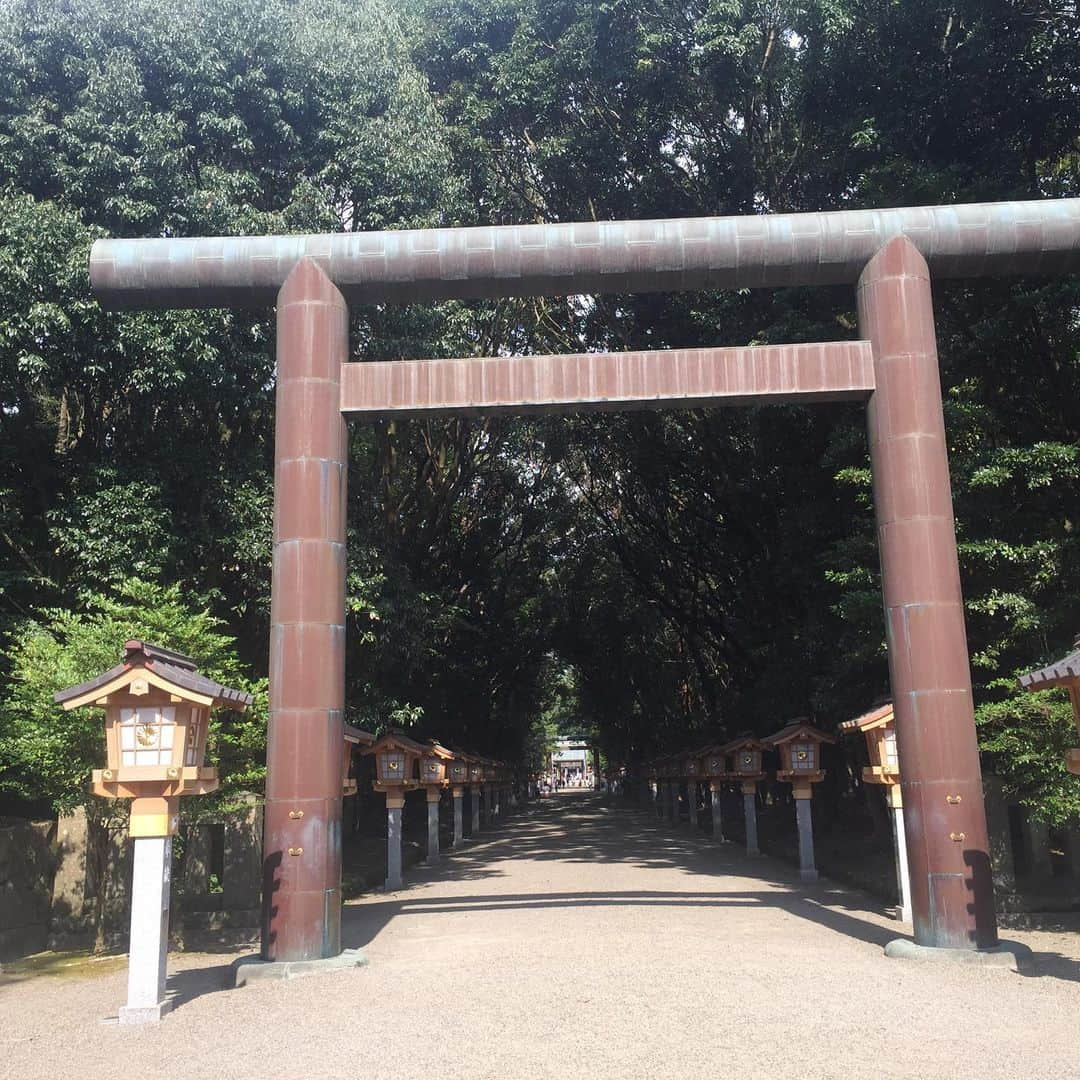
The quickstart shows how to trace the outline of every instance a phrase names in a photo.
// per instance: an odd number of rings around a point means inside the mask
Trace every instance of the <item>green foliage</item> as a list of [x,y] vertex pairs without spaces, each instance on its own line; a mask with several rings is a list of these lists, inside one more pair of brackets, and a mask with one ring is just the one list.
[[[273,413],[272,326],[265,312],[104,313],[90,295],[85,258],[94,237],[354,230],[442,223],[551,221],[801,210],[1077,194],[1080,45],[1071,4],[1048,2],[1031,11],[1007,0],[802,0],[602,0],[193,0],[10,0],[0,15],[0,619],[11,632],[0,763],[9,789],[67,800],[98,748],[90,718],[60,717],[26,666],[32,649],[60,685],[114,662],[117,642],[63,669],[55,645],[104,621],[105,599],[134,574],[170,609],[158,637],[207,611],[207,632],[232,638],[242,670],[264,674],[269,613]],[[869,467],[861,409],[833,407],[386,424],[353,429],[349,511],[347,713],[363,727],[403,725],[509,759],[537,759],[564,718],[590,726],[610,762],[748,728],[763,732],[808,711],[827,725],[860,711],[888,687]],[[936,283],[936,316],[976,698],[987,758],[1039,812],[1058,821],[1069,812],[1061,704],[1020,697],[1011,675],[1059,655],[1073,638],[1080,582],[1074,493],[1080,470],[1080,295],[1075,279]],[[854,300],[849,289],[555,298],[352,312],[357,356],[387,358],[826,340],[856,335]],[[260,748],[253,730],[218,736],[218,752],[235,786],[256,782]],[[78,767],[66,772],[51,730],[86,721]],[[225,656],[196,642],[187,647],[209,666]]]
[[201,672],[225,685],[252,693],[256,703],[243,714],[218,709],[212,716],[208,748],[208,761],[220,767],[223,797],[261,786],[265,770],[266,680],[251,680],[237,659],[234,639],[222,630],[220,620],[185,603],[179,586],[163,587],[131,578],[112,595],[99,594],[87,597],[82,611],[45,610],[13,631],[7,648],[10,672],[0,706],[0,788],[31,800],[47,799],[62,812],[87,801],[90,770],[104,764],[104,721],[101,709],[87,708],[64,712],[51,700],[57,691],[95,676],[114,666],[122,655],[125,641],[137,637],[193,656]]
[[1069,700],[1062,690],[1017,694],[1011,681],[998,680],[988,690],[996,692],[995,699],[983,701],[976,714],[982,748],[995,772],[1005,780],[1008,792],[1029,808],[1032,816],[1052,825],[1063,825],[1080,815],[1080,787],[1064,763],[1065,750],[1075,746],[1077,733]]

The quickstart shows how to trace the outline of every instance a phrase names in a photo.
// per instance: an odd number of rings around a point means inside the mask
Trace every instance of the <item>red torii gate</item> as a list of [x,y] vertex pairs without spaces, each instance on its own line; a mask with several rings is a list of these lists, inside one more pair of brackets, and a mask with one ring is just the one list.
[[[769,401],[866,399],[891,677],[903,778],[915,938],[920,945],[972,949],[995,946],[997,935],[957,557],[932,307],[930,269],[940,278],[1016,273],[1061,274],[1080,270],[1080,199],[808,214],[492,227],[302,236],[96,241],[90,256],[91,281],[100,301],[114,308],[277,306],[277,393],[268,766],[264,839],[263,958],[290,961],[332,957],[340,953],[341,764],[344,698],[346,413],[378,415],[678,407]],[[459,298],[857,283],[860,341],[811,345],[348,364],[348,302],[411,302]]]

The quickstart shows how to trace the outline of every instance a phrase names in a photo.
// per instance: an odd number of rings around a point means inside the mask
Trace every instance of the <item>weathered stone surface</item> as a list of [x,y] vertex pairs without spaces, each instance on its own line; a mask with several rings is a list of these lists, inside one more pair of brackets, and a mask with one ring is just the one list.
[[54,858],[50,847],[55,827],[52,822],[14,822],[0,825],[0,962],[45,949],[47,937],[54,866]]

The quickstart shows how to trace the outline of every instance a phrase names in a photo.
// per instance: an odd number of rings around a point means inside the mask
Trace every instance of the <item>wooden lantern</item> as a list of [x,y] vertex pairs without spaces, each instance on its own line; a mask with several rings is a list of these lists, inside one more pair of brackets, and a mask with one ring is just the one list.
[[452,759],[448,762],[447,771],[451,785],[460,786],[469,782],[470,776],[470,757],[456,750]]
[[420,761],[420,782],[426,786],[443,786],[447,780],[447,763],[452,761],[454,757],[453,753],[434,740],[430,740],[426,747]]
[[835,743],[836,738],[821,731],[811,725],[806,718],[798,718],[765,740],[766,745],[776,748],[780,756],[780,767],[776,774],[778,780],[792,783],[796,799],[809,797],[810,786],[824,778],[824,772],[821,762],[821,746],[826,743]]
[[862,733],[865,739],[870,764],[863,768],[862,776],[864,783],[882,786],[890,813],[894,846],[899,904],[898,916],[902,922],[911,922],[910,880],[905,827],[902,812],[902,796],[900,766],[897,745],[893,704],[886,701],[865,714],[841,723],[839,730],[845,734]]
[[485,769],[482,758],[474,757],[469,760],[469,783],[477,785],[484,783]]
[[419,762],[428,748],[397,732],[392,732],[384,735],[362,751],[364,755],[373,754],[376,760],[376,772],[375,789],[381,791],[392,789],[399,791],[417,786]]
[[681,761],[681,770],[683,778],[692,783],[701,779],[705,775],[704,770],[704,766],[701,755],[702,751],[693,751],[682,756]]
[[900,787],[900,769],[893,709],[892,703],[886,703],[861,716],[844,722],[840,726],[840,731],[846,733],[860,732],[864,735],[870,764],[863,769],[862,778],[865,783]]
[[710,747],[705,749],[701,760],[705,775],[710,781],[726,779],[728,775],[727,764],[727,756],[721,747]]
[[366,747],[372,745],[375,741],[375,736],[351,725],[344,724],[344,747],[342,767],[343,797],[355,795],[358,787],[356,778],[350,776],[353,749],[357,746]]
[[747,783],[760,781],[765,776],[762,766],[762,754],[765,748],[765,743],[750,736],[743,736],[717,748],[717,753],[730,757],[732,764],[730,775],[735,779]]
[[66,710],[93,705],[105,708],[106,767],[92,772],[92,792],[105,798],[133,798],[129,832],[134,837],[162,837],[175,835],[178,825],[178,798],[183,795],[206,794],[218,788],[217,769],[205,764],[210,709],[222,706],[243,712],[253,701],[248,694],[224,686],[199,674],[191,657],[138,640],[127,641],[120,664],[91,680],[59,692],[53,699]]
[[[1019,683],[1022,688],[1030,692],[1053,688],[1060,688],[1068,691],[1073,713],[1074,722],[1080,732],[1080,638],[1073,645],[1073,652],[1045,667],[1027,673],[1019,677]],[[1069,772],[1075,775],[1080,775],[1080,748],[1071,748],[1065,751],[1065,762]]]

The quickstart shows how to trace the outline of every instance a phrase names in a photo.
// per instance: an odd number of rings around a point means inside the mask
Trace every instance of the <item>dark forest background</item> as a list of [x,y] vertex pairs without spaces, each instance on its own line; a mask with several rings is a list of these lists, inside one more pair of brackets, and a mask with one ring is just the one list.
[[[249,717],[221,719],[213,748],[234,790],[259,786],[264,742],[271,522],[273,327],[272,312],[104,313],[91,298],[85,267],[96,236],[240,234],[855,208],[1080,195],[1080,27],[1074,2],[1026,0],[203,0],[0,0],[0,785],[21,805],[78,803],[100,746],[100,719],[57,714],[50,692],[113,664],[127,635],[192,651],[205,669],[253,689],[261,702]],[[511,760],[534,760],[555,730],[594,733],[612,763],[746,731],[765,733],[804,713],[829,730],[889,691],[862,409],[837,405],[351,427],[348,719],[373,730],[399,724]],[[1004,280],[939,284],[936,311],[976,700],[986,760],[1037,813],[1060,823],[1080,807],[1060,753],[1076,739],[1064,698],[1017,693],[1015,674],[1067,652],[1080,625],[1077,481],[1080,474],[1080,280]],[[354,359],[784,342],[855,336],[854,291],[845,288],[529,300],[353,311]]]

